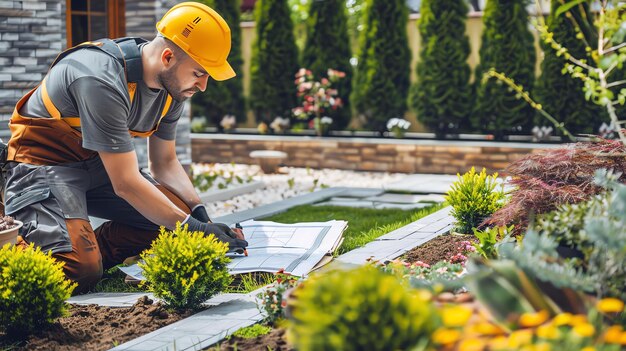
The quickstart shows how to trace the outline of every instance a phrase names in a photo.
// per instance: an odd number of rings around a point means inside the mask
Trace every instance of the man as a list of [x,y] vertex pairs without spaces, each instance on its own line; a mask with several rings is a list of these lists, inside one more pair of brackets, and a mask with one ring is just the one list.
[[[158,36],[150,42],[137,38],[98,41],[82,44],[59,55],[41,84],[18,102],[10,122],[11,133],[5,170],[5,212],[25,223],[20,233],[25,243],[33,243],[52,253],[57,260],[63,261],[65,274],[79,284],[78,291],[83,291],[99,281],[103,270],[120,263],[126,258],[140,253],[157,237],[159,225],[173,230],[177,222],[189,225],[189,230],[214,234],[232,248],[244,249],[247,245],[241,231],[222,224],[211,223],[208,214],[175,154],[175,126],[182,113],[183,102],[196,92],[205,90],[210,76],[217,80],[231,79],[235,74],[226,60],[231,47],[230,29],[222,17],[209,7],[198,3],[187,2],[173,6],[157,24]],[[150,175],[140,173],[132,141],[133,136],[147,137]],[[94,231],[88,219],[88,214],[110,220]]]

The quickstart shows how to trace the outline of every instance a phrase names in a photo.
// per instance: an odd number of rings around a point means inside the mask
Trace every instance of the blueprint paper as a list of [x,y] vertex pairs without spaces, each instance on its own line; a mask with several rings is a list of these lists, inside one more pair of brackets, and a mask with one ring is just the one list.
[[[347,226],[347,222],[334,220],[326,222],[311,222],[291,224],[283,224],[274,222],[249,220],[241,223],[245,237],[249,244],[248,249],[249,256],[230,254],[231,262],[228,266],[231,275],[260,271],[273,273],[282,269],[286,272],[298,276],[305,276],[327,255],[332,254],[340,244],[343,233]],[[145,280],[141,270],[136,264],[126,267],[119,267],[123,272],[136,279]]]

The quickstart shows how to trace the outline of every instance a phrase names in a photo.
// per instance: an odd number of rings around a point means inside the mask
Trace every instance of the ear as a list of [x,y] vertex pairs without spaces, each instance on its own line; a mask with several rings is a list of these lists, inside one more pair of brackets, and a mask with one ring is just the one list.
[[176,59],[173,52],[170,48],[167,47],[162,50],[160,59],[164,67],[168,68],[174,64]]

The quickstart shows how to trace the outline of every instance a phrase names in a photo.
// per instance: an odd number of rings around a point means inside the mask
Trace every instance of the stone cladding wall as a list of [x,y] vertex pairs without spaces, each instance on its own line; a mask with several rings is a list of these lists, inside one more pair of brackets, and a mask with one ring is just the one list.
[[39,83],[47,71],[48,67],[57,55],[65,46],[66,41],[65,16],[65,1],[53,0],[0,0],[0,123],[5,131],[5,126],[14,108],[15,103],[27,92]]

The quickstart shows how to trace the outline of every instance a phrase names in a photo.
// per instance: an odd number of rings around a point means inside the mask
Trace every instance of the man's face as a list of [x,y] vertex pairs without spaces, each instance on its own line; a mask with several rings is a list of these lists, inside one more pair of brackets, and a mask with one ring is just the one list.
[[181,102],[191,97],[195,93],[206,89],[209,74],[198,64],[192,59],[188,57],[186,58],[179,58],[158,75],[159,82],[163,87],[172,97],[176,101]]

